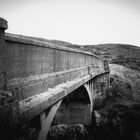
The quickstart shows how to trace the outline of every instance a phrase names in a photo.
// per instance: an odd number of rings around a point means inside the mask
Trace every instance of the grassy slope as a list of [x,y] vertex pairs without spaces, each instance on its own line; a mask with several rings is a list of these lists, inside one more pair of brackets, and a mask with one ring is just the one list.
[[105,59],[106,59],[112,63],[123,65],[130,68],[140,70],[140,47],[124,44],[103,44],[99,45],[88,45],[84,46],[84,50],[90,51],[95,54]]

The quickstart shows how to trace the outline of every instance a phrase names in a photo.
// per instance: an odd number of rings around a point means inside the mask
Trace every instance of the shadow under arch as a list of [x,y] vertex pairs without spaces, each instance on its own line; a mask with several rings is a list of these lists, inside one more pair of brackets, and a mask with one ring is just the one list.
[[91,107],[92,109],[91,97],[90,97],[88,92],[85,86],[82,85],[77,89],[66,96],[62,101],[56,112],[55,116],[52,123],[52,126],[60,124],[82,124],[87,125],[91,123]]

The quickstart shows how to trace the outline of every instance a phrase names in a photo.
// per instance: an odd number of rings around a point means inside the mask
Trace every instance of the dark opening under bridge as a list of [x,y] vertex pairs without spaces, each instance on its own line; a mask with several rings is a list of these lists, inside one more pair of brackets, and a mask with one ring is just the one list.
[[0,21],[0,125],[1,127],[5,125],[10,127],[21,126],[25,124],[31,120],[36,116],[40,116],[40,121],[41,127],[40,132],[37,139],[42,140],[46,140],[47,133],[50,127],[57,110],[59,107],[63,99],[78,88],[83,87],[87,90],[89,100],[91,106],[90,108],[91,116],[94,105],[95,98],[101,97],[105,98],[106,94],[106,90],[109,85],[109,70],[108,63],[100,58],[88,52],[83,51],[56,45],[50,43],[46,41],[37,40],[33,38],[24,36],[5,33],[5,29],[7,29],[7,21],[1,18]]

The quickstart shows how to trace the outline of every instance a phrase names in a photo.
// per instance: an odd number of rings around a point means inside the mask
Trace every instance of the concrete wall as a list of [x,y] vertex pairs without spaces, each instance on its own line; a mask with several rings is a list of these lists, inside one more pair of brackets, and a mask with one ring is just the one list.
[[109,72],[96,76],[93,80],[93,94],[94,92],[92,99],[93,97],[93,109],[96,110],[100,109],[101,108],[105,105],[105,101],[107,96],[109,93],[109,88],[110,84],[109,86],[110,82],[109,77]]
[[[88,74],[87,67],[93,66],[92,67],[92,68],[96,67],[101,70],[104,71],[104,62],[99,58],[87,52],[72,49],[59,46],[55,46],[51,44],[47,44],[47,43],[34,40],[28,39],[22,36],[16,36],[8,34],[6,34],[5,39],[5,45],[3,53],[0,55],[3,57],[4,65],[4,71],[6,75],[7,85],[7,89],[11,91],[12,92],[16,89],[19,94],[19,100],[22,100],[33,95],[33,94],[37,94],[45,91],[49,88],[51,88],[59,84],[82,76]],[[38,77],[36,81],[33,86],[33,79],[36,77]],[[43,83],[43,87],[42,88],[42,83],[39,83],[39,79],[44,82]],[[51,77],[52,81],[47,81],[51,79],[46,77],[50,76]],[[59,76],[56,74],[60,72],[64,74],[59,74]],[[23,89],[23,85],[25,85],[24,87],[26,86],[27,87]],[[32,81],[31,83],[27,82],[25,81]],[[18,87],[17,84],[13,84],[13,83],[17,83],[18,81]],[[92,72],[91,68],[89,72]],[[51,76],[52,74],[55,76]]]
[[104,71],[105,69],[104,65],[104,61],[99,58],[91,53],[62,46],[55,45],[47,42],[35,39],[31,37],[24,36],[5,33],[4,31],[7,27],[7,22],[3,19],[0,20],[1,25],[0,30],[0,42],[1,40],[0,49],[0,81],[1,83],[0,90],[7,90],[11,92],[15,97],[16,95],[17,100],[22,100],[28,97],[44,92],[49,88],[52,88],[57,85],[65,82],[70,81],[83,76],[89,74],[89,72],[100,71]]
[[103,68],[103,61],[102,61],[97,57],[89,53],[81,51],[54,45],[52,44],[48,44],[44,42],[31,39],[28,39],[22,36],[17,36],[9,34],[6,34],[5,39],[5,45],[4,49],[1,53],[1,57],[5,58],[4,59],[4,68],[6,72],[7,78],[8,80],[21,77],[26,77],[31,75],[35,75],[47,73],[51,73],[55,72],[68,70],[76,68],[84,67],[92,64],[97,65],[98,65]]

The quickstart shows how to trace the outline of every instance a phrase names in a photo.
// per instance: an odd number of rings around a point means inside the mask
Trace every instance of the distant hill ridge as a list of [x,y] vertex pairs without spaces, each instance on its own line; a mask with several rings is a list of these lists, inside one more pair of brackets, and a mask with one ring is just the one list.
[[89,51],[107,60],[111,63],[120,64],[130,68],[140,70],[140,47],[132,45],[126,44],[102,44],[98,45],[86,45],[82,48],[84,48],[84,50]]

